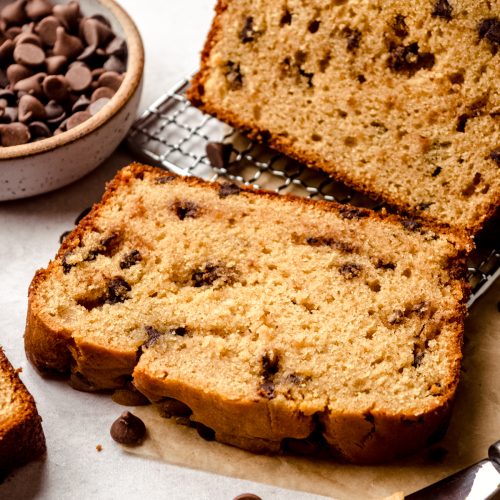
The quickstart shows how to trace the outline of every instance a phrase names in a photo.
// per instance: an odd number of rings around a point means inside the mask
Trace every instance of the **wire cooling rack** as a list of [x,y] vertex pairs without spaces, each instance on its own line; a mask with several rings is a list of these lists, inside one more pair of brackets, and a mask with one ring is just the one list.
[[[149,162],[181,175],[191,175],[214,181],[220,177],[227,178],[240,183],[281,193],[289,192],[306,197],[340,202],[380,210],[383,205],[331,179],[327,174],[313,170],[273,150],[248,139],[229,126],[193,107],[184,95],[190,80],[184,79],[150,106],[134,124],[127,140],[130,148]],[[472,290],[469,306],[487,289],[500,274],[500,242],[497,234],[492,236],[491,232],[478,239],[476,251],[471,255],[469,262],[468,277]],[[218,168],[212,166],[206,155],[206,147],[208,142],[223,142],[231,145],[231,152],[227,166]]]

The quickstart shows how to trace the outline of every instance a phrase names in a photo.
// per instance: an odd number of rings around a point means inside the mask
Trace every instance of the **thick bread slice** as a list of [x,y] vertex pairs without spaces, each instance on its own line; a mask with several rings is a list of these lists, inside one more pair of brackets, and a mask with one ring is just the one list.
[[373,1],[219,0],[216,9],[217,14],[203,51],[200,71],[194,79],[188,96],[195,105],[307,165],[323,169],[337,179],[416,216],[476,233],[500,204],[500,28],[500,1],[429,0],[418,2],[407,0]]
[[446,419],[458,380],[467,287],[464,281],[465,255],[472,243],[463,235],[436,232],[433,228],[412,221],[352,207],[262,192],[175,176],[158,169],[134,164],[120,171],[108,187],[103,199],[65,240],[55,260],[36,274],[31,286],[25,342],[28,356],[40,370],[72,371],[74,381],[90,390],[123,386],[133,373],[135,386],[153,401],[163,403],[165,398],[175,398],[189,407],[193,420],[213,429],[218,440],[257,451],[278,451],[284,439],[301,440],[319,428],[332,447],[351,461],[379,461],[421,447]]
[[6,357],[2,349],[0,347],[0,470],[8,470],[14,467],[25,463],[38,457],[46,451],[45,439],[41,424],[41,419],[38,414],[35,402],[21,381],[16,370],[12,366]]

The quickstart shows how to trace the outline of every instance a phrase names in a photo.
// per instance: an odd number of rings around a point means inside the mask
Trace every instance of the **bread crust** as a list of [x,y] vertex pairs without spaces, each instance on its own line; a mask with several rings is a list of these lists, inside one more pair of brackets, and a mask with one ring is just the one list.
[[[276,453],[285,438],[304,439],[319,428],[335,454],[357,463],[377,462],[389,460],[423,446],[447,419],[459,378],[463,325],[469,286],[462,278],[467,254],[474,246],[466,234],[448,229],[444,230],[457,249],[456,257],[450,263],[450,275],[457,276],[452,285],[460,303],[450,321],[455,335],[451,381],[440,396],[435,397],[427,409],[419,415],[391,415],[374,411],[368,414],[336,413],[325,411],[308,415],[298,412],[285,403],[276,400],[236,401],[209,394],[182,381],[151,377],[138,363],[139,359],[134,349],[119,351],[73,339],[71,333],[44,315],[38,300],[37,289],[58,265],[67,251],[77,246],[85,231],[92,226],[103,205],[111,200],[114,192],[121,186],[147,173],[159,177],[167,175],[177,177],[162,170],[135,163],[120,171],[108,186],[102,201],[96,205],[64,242],[55,259],[46,270],[37,271],[30,288],[25,343],[28,358],[41,372],[52,371],[77,374],[83,390],[109,389],[123,386],[133,373],[135,386],[153,402],[166,397],[175,398],[190,407],[193,412],[192,419],[214,429],[218,440],[253,451]],[[242,188],[242,192],[249,192],[270,198],[285,199],[301,205],[312,205],[323,210],[340,213],[344,207],[334,202],[318,201],[246,188]],[[399,225],[404,221],[398,216],[359,209],[365,215],[362,220],[377,220]],[[218,183],[209,183],[190,176],[183,179],[186,184],[218,189]],[[434,224],[424,223],[423,229],[440,230]]]
[[0,469],[9,470],[13,467],[26,463],[44,454],[46,450],[46,445],[41,423],[42,419],[39,415],[33,398],[19,378],[17,373],[6,357],[2,349],[0,347],[0,371],[7,375],[10,383],[21,400],[20,409],[0,426]]
[[[221,31],[221,16],[228,6],[230,0],[218,0],[215,9],[215,15],[201,54],[200,68],[191,81],[191,85],[186,92],[186,96],[191,103],[202,111],[213,116],[237,129],[248,138],[264,144],[279,151],[293,159],[305,164],[309,167],[326,173],[335,180],[340,182],[378,201],[382,201],[402,215],[408,215],[416,220],[428,222],[443,229],[450,228],[448,224],[441,223],[425,212],[416,212],[412,206],[404,200],[391,195],[388,191],[376,191],[369,185],[351,178],[336,169],[334,161],[329,161],[311,151],[301,149],[294,145],[290,139],[274,135],[267,130],[260,129],[254,124],[244,121],[234,113],[222,110],[212,103],[204,101],[204,88],[209,72],[209,60],[212,49],[219,40]],[[483,228],[488,220],[492,219],[500,210],[500,199],[481,205],[481,215],[474,220],[468,227],[462,227],[458,229],[465,231],[471,236],[477,235]]]

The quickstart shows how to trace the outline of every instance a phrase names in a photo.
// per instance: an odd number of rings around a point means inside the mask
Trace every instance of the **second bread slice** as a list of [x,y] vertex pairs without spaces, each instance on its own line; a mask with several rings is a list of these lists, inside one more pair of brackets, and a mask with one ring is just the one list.
[[176,398],[195,420],[221,441],[257,451],[278,451],[283,443],[307,438],[311,433],[322,434],[332,448],[351,461],[380,461],[419,447],[437,431],[447,417],[458,380],[466,291],[463,275],[469,240],[451,233],[443,234],[415,222],[345,206],[240,189],[233,185],[210,184],[193,178],[183,179],[149,167],[133,165],[119,172],[101,201],[66,240],[53,263],[36,275],[31,286],[25,349],[33,363],[42,370],[72,371],[74,381],[88,390],[123,386],[133,374],[135,386],[155,402]]

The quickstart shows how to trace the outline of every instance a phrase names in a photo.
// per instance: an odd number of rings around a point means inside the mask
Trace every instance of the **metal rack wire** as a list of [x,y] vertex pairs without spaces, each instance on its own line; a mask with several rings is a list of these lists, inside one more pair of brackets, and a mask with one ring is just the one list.
[[[214,181],[220,177],[228,178],[239,183],[282,193],[289,192],[306,197],[346,203],[380,210],[383,205],[333,180],[326,174],[309,168],[269,148],[251,141],[227,125],[193,107],[184,96],[190,82],[185,78],[151,105],[135,123],[127,139],[130,149],[150,162],[181,175],[191,175]],[[469,306],[500,276],[500,248],[499,241],[478,243],[478,248],[470,257],[468,275],[472,290]],[[221,142],[231,144],[231,154],[227,167],[217,168],[211,165],[206,154],[207,142]]]

